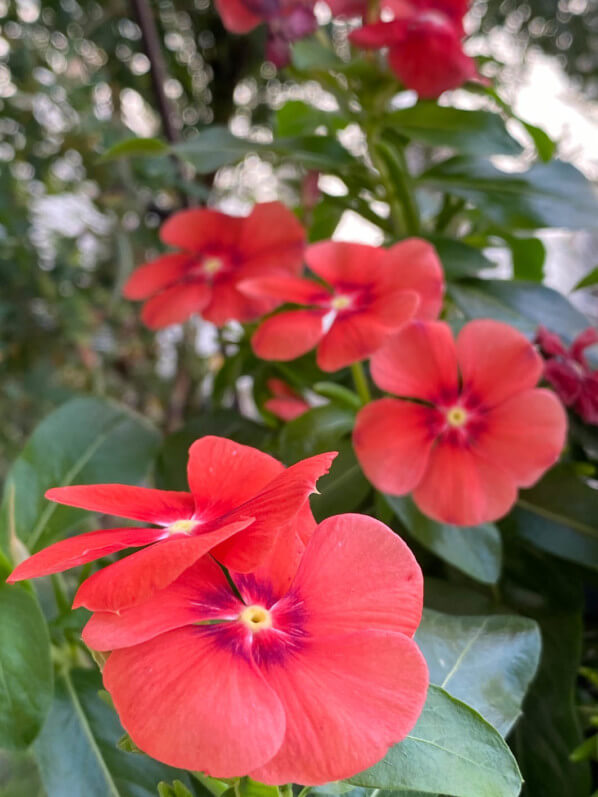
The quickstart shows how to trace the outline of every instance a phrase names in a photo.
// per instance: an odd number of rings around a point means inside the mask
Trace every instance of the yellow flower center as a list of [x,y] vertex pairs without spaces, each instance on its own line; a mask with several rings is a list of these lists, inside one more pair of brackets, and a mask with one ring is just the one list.
[[331,306],[333,310],[341,310],[346,309],[351,306],[352,302],[351,297],[344,295],[340,295],[333,298],[331,302]]
[[255,632],[272,627],[272,620],[270,612],[262,606],[252,605],[247,607],[240,613],[239,618],[252,632]]
[[214,275],[220,271],[223,267],[223,263],[221,259],[217,257],[207,257],[202,264],[202,268],[204,272],[208,275]]
[[468,415],[465,409],[459,406],[455,406],[447,410],[446,415],[446,419],[449,425],[453,427],[460,427],[464,425],[467,421]]
[[181,533],[188,534],[193,531],[193,530],[197,524],[197,520],[187,519],[182,519],[174,522],[169,525],[167,529],[170,534],[174,534]]

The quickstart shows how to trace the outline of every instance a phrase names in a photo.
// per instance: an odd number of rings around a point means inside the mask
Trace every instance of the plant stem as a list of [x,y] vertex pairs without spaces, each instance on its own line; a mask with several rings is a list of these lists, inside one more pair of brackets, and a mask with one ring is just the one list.
[[280,797],[293,797],[292,784],[285,784],[278,787]]
[[371,395],[367,379],[361,362],[352,363],[351,369],[355,388],[360,398],[363,406],[371,401]]

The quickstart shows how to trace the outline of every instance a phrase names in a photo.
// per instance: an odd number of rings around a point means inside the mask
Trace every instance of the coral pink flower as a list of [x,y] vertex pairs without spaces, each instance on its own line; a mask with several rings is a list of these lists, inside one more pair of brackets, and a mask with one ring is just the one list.
[[456,2],[433,0],[410,3],[394,1],[395,19],[389,22],[375,22],[354,31],[350,37],[351,42],[359,47],[370,49],[389,48],[388,62],[391,68],[406,87],[414,90],[423,98],[436,98],[446,90],[460,87],[464,82],[478,77],[475,62],[463,52],[461,41],[464,33],[462,19],[468,5],[460,0]]
[[289,588],[280,588],[280,568],[289,570],[285,559],[279,558],[257,575],[231,575],[238,592],[233,591],[220,569],[207,557],[194,564],[176,581],[148,601],[123,612],[94,614],[83,632],[86,643],[97,650],[111,650],[102,676],[123,724],[137,746],[155,758],[169,764],[225,778],[247,775],[270,785],[291,782],[312,785],[348,777],[376,763],[390,747],[410,733],[424,705],[428,682],[426,663],[413,639],[422,611],[422,572],[404,542],[377,520],[361,515],[342,515],[324,520],[310,539]]
[[282,380],[274,378],[267,380],[267,386],[273,396],[264,402],[264,407],[274,415],[284,421],[290,421],[298,417],[310,409],[308,402],[297,392],[292,387]]
[[542,359],[522,334],[505,324],[486,319],[466,323],[455,341],[447,324],[414,322],[396,335],[371,360],[371,374],[379,388],[423,403],[388,397],[371,403],[359,412],[353,437],[356,454],[368,478],[381,491],[398,496],[413,491],[413,499],[422,511],[438,521],[459,525],[474,525],[495,520],[507,513],[516,500],[518,487],[530,487],[557,460],[566,436],[566,417],[561,404],[551,391],[534,388],[542,373]]
[[317,363],[323,371],[334,371],[371,355],[393,333],[413,317],[424,319],[435,318],[440,310],[444,286],[442,267],[433,247],[425,241],[413,238],[399,243],[388,249],[361,244],[329,241],[309,246],[306,251],[306,263],[326,284],[309,280],[283,276],[264,277],[245,281],[240,286],[248,295],[304,305],[306,309],[285,311],[268,318],[259,327],[251,340],[256,355],[262,359],[284,361],[294,359],[317,346]]
[[237,290],[239,280],[262,275],[275,270],[297,274],[301,267],[305,237],[304,231],[292,212],[278,202],[257,204],[248,217],[233,217],[212,209],[192,209],[179,212],[170,217],[160,229],[163,242],[180,248],[180,252],[166,254],[137,268],[124,286],[123,293],[127,299],[146,300],[142,314],[143,321],[153,329],[185,321],[195,312],[219,326],[230,320],[244,322],[255,319],[273,308],[272,301],[251,299]]
[[155,525],[151,527],[110,529],[87,533],[63,540],[35,554],[17,567],[8,579],[10,583],[62,571],[131,547],[147,546],[95,573],[82,584],[75,598],[74,607],[84,606],[92,610],[117,610],[137,603],[170,583],[195,561],[209,552],[226,566],[245,572],[255,568],[275,544],[280,529],[296,521],[309,525],[311,518],[307,496],[315,490],[315,481],[327,471],[335,454],[325,454],[301,461],[286,470],[280,462],[256,449],[238,444],[224,438],[205,436],[191,446],[188,465],[190,493],[167,491],[117,484],[62,487],[49,490],[46,497],[59,503],[106,514],[112,514]]

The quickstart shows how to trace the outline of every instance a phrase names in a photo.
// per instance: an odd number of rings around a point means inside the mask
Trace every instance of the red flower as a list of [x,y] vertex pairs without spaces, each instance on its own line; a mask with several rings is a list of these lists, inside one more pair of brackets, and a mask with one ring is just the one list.
[[264,404],[265,409],[284,421],[290,421],[298,417],[310,409],[310,405],[303,398],[303,397],[284,381],[276,378],[272,378],[267,381],[267,386],[272,395],[272,398],[267,399]]
[[539,327],[536,339],[544,355],[548,358],[544,370],[544,377],[550,383],[565,405],[572,408],[587,424],[598,425],[598,369],[592,369],[587,361],[584,352],[586,348],[598,344],[598,330],[591,327],[578,335],[569,349],[565,347],[560,338],[543,327]]
[[421,239],[408,239],[388,249],[361,244],[329,241],[312,245],[306,251],[307,265],[328,284],[291,277],[265,277],[242,282],[241,289],[249,295],[305,305],[307,309],[284,311],[262,322],[252,339],[252,346],[258,357],[268,360],[292,360],[317,346],[317,363],[323,371],[334,371],[371,355],[390,335],[413,317],[427,319],[436,317],[441,307],[443,288],[443,276],[441,264],[432,246]]
[[557,459],[566,439],[566,418],[562,406],[551,391],[535,388],[542,371],[542,360],[524,336],[504,323],[481,319],[466,324],[455,341],[448,325],[441,323],[413,323],[396,335],[371,360],[371,374],[378,387],[400,396],[416,399],[424,404],[387,397],[365,406],[358,415],[354,435],[355,450],[366,475],[379,490],[396,495],[412,492],[415,502],[424,513],[439,521],[459,525],[474,525],[495,520],[507,513],[516,500],[518,487],[530,487]]
[[388,22],[377,22],[358,29],[350,35],[351,42],[359,47],[370,49],[389,48],[388,62],[391,68],[406,87],[415,90],[421,98],[436,98],[445,90],[457,88],[467,81],[478,77],[475,62],[463,52],[461,41],[464,33],[462,19],[468,5],[460,0],[456,2],[437,0],[420,1],[416,3],[395,2],[395,20]]
[[375,763],[413,728],[425,701],[428,679],[426,663],[412,637],[419,623],[422,607],[422,572],[404,542],[377,520],[361,515],[342,515],[325,520],[311,537],[289,589],[280,589],[280,569],[290,569],[280,556],[257,575],[232,575],[238,595],[209,557],[202,559],[152,599],[124,612],[94,614],[83,632],[86,643],[97,650],[111,650],[102,676],[123,724],[135,743],[151,756],[166,763],[224,778],[247,775],[267,784],[296,782],[310,786],[348,777]]
[[235,217],[210,209],[194,209],[181,211],[170,217],[161,228],[161,239],[167,244],[178,247],[183,251],[164,255],[135,269],[122,291],[127,299],[146,300],[142,314],[143,321],[151,328],[155,329],[184,321],[196,312],[219,327],[230,319],[244,322],[257,318],[274,307],[271,301],[251,299],[237,290],[239,280],[268,273],[275,270],[296,274],[301,268],[305,236],[303,229],[291,211],[277,202],[256,205],[248,217]]
[[188,467],[190,493],[167,491],[117,484],[62,487],[49,490],[46,497],[59,503],[157,525],[153,527],[112,529],[91,532],[63,540],[35,554],[18,566],[7,580],[11,583],[62,571],[131,547],[147,547],[96,572],[82,584],[75,597],[74,607],[85,606],[93,611],[116,610],[138,603],[169,584],[194,562],[209,552],[226,566],[242,572],[253,570],[271,549],[281,528],[295,521],[310,525],[308,495],[315,490],[315,481],[327,471],[335,454],[324,454],[301,461],[287,469],[275,459],[256,449],[238,444],[224,438],[205,436],[191,446]]

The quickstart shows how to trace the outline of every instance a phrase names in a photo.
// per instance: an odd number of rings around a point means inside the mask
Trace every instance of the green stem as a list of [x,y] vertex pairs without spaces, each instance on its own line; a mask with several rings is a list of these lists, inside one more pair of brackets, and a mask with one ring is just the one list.
[[305,786],[299,793],[298,797],[307,797],[307,796],[310,792],[312,788],[311,786]]
[[351,369],[355,388],[360,398],[363,406],[371,401],[371,395],[367,379],[361,362],[352,363]]
[[402,145],[397,141],[393,141],[391,145],[384,140],[378,140],[378,150],[380,159],[384,162],[386,175],[395,196],[400,204],[404,221],[404,232],[408,235],[417,235],[420,231],[420,220],[419,213]]
[[379,173],[386,196],[386,200],[390,208],[390,213],[396,238],[403,238],[406,234],[406,221],[404,216],[402,204],[395,188],[394,182],[387,166],[385,159],[381,158],[378,153],[376,141],[372,138],[368,138],[370,156],[373,164]]
[[292,784],[285,784],[278,787],[280,797],[293,797]]

